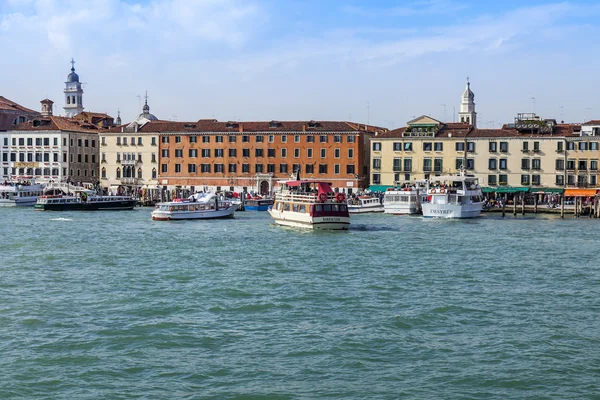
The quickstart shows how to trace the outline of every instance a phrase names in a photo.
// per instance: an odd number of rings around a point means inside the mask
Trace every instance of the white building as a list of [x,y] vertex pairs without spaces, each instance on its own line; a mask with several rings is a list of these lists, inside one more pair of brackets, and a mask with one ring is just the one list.
[[466,83],[466,88],[462,95],[459,116],[459,121],[462,123],[467,123],[471,125],[476,128],[477,126],[477,114],[475,111],[474,93],[471,91],[468,77]]
[[65,95],[65,104],[64,109],[66,117],[73,117],[80,113],[84,110],[82,98],[83,92],[82,85],[79,81],[79,76],[75,72],[74,64],[75,62],[72,58],[71,63],[72,65],[71,72],[68,76],[65,85],[64,93]]

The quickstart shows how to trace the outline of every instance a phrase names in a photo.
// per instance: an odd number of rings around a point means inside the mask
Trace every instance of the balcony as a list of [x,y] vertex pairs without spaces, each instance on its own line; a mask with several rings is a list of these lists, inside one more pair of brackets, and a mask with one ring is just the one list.
[[123,165],[137,165],[139,161],[137,160],[122,160],[121,163]]
[[135,178],[130,177],[128,178],[121,178],[121,183],[124,184],[137,184],[138,180],[139,179]]

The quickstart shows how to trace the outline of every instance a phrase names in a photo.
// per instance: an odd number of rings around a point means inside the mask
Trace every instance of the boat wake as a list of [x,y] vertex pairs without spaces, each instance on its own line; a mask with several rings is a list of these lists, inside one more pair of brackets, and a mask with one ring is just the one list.
[[59,218],[51,218],[50,221],[73,221],[73,219],[69,218],[57,217]]

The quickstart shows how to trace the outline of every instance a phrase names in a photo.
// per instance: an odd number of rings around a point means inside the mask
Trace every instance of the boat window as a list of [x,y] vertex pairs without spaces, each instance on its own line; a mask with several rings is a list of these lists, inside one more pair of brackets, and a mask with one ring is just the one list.
[[320,212],[323,211],[323,206],[319,204],[315,205],[315,210],[316,212]]
[[306,209],[305,205],[299,205],[299,207],[298,211],[301,213],[306,213]]
[[340,205],[340,210],[343,212],[347,212],[347,206],[345,205]]
[[335,204],[330,206],[332,207],[332,211],[339,212],[340,208],[339,209],[339,205]]
[[298,212],[298,204],[293,204],[292,207],[292,211],[297,212]]
[[331,205],[328,204],[326,205],[323,206],[324,211],[331,211]]
[[283,210],[285,211],[289,211],[290,209],[290,205],[289,203],[285,203],[284,206]]

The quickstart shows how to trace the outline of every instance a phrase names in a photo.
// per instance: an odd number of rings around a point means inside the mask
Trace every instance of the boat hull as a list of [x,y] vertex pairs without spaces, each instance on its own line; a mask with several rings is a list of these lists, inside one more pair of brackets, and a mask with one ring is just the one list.
[[350,217],[340,216],[334,216],[312,217],[310,215],[291,212],[280,212],[276,210],[268,210],[273,219],[276,224],[284,226],[309,229],[318,230],[348,230],[350,225]]
[[195,220],[220,219],[233,218],[235,212],[238,206],[233,206],[226,209],[214,210],[190,211],[161,211],[155,210],[152,214],[152,220],[159,221],[186,220]]
[[366,207],[348,205],[348,212],[352,214],[369,213],[375,213],[384,212],[384,210],[383,205]]
[[429,204],[427,203],[422,205],[423,217],[428,218],[464,219],[469,218],[476,218],[480,216],[483,207],[483,203],[475,203],[467,205],[449,204]]
[[420,211],[419,206],[415,203],[411,204],[407,204],[403,205],[402,204],[394,205],[385,205],[384,213],[388,214],[399,215],[405,215],[418,214]]
[[27,197],[27,198],[5,199],[0,199],[0,207],[4,207],[25,206],[30,206],[34,205],[39,197]]
[[69,203],[38,203],[34,204],[34,209],[37,211],[94,211],[117,210],[132,210],[137,205],[138,201],[134,199],[130,200],[113,201],[99,202],[87,202]]
[[271,206],[269,205],[244,205],[244,209],[248,211],[268,211],[268,208]]

